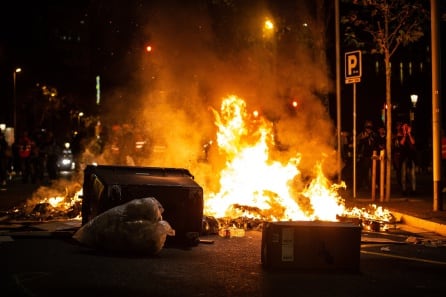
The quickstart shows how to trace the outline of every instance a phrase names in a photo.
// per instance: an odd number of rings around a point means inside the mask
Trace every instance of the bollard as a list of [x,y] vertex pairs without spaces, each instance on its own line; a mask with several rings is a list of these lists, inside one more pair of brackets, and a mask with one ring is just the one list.
[[379,158],[380,162],[380,202],[383,202],[384,200],[384,193],[385,175],[385,150],[382,150],[381,149]]
[[372,201],[374,201],[376,196],[376,167],[377,153],[374,149],[372,157],[372,163],[371,182],[371,197]]

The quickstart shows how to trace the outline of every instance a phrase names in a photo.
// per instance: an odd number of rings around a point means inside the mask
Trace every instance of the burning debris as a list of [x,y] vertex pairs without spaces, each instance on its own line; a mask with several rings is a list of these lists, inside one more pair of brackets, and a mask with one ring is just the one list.
[[337,218],[341,221],[348,221],[355,220],[359,222],[363,229],[376,232],[382,231],[386,231],[396,226],[396,219],[389,210],[385,209],[381,206],[377,206],[376,204],[369,204],[367,207],[361,208],[354,207],[350,209],[346,209],[343,215]]
[[10,210],[6,213],[10,220],[33,220],[37,221],[56,220],[80,218],[81,213],[82,195],[82,184],[75,182],[61,179],[49,186],[43,186],[38,188],[36,192],[34,192],[31,198],[26,201],[23,205],[17,206]]

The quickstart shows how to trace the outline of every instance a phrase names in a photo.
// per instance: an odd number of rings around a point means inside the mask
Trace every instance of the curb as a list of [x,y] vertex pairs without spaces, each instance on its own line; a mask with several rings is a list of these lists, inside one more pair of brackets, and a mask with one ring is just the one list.
[[427,220],[418,218],[413,216],[402,213],[391,211],[391,212],[395,217],[398,221],[402,222],[410,226],[420,228],[425,230],[428,231],[436,233],[442,236],[446,236],[446,225]]

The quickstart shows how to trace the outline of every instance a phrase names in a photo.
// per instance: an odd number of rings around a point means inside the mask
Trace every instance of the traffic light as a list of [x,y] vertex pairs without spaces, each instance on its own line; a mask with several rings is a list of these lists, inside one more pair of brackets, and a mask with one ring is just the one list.
[[292,98],[287,104],[287,109],[290,115],[296,115],[300,108],[300,104],[301,104],[299,100],[298,99]]

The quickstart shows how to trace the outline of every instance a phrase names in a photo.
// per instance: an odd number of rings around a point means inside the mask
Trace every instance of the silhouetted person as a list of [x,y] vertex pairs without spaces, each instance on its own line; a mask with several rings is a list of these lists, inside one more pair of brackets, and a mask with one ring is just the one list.
[[373,151],[375,147],[377,136],[373,129],[373,123],[368,120],[365,123],[363,131],[361,131],[357,137],[358,173],[357,171],[358,183],[358,188],[362,188],[369,189],[370,185],[370,172],[372,163],[372,159]]
[[4,135],[1,131],[0,133],[0,185],[2,186],[6,186],[7,180],[7,173],[8,155],[9,147]]
[[46,136],[44,147],[44,151],[46,155],[46,169],[50,180],[54,180],[58,178],[58,170],[57,163],[61,152],[61,148],[58,145],[55,138],[53,133],[52,132],[48,132]]
[[32,161],[32,154],[35,153],[35,143],[29,136],[27,131],[24,131],[18,140],[17,145],[16,143],[17,148],[20,165],[20,168],[22,176],[22,182],[27,183],[34,173],[33,174]]
[[402,164],[401,153],[401,146],[400,141],[403,136],[402,123],[398,122],[396,125],[395,133],[392,137],[392,163],[395,171],[397,182],[399,186],[401,191],[403,191],[402,187],[401,168]]
[[401,158],[401,183],[403,194],[404,195],[408,194],[408,189],[410,186],[410,191],[412,195],[416,193],[416,154],[415,139],[412,133],[411,126],[407,124],[403,124],[401,128],[402,134],[399,139]]

